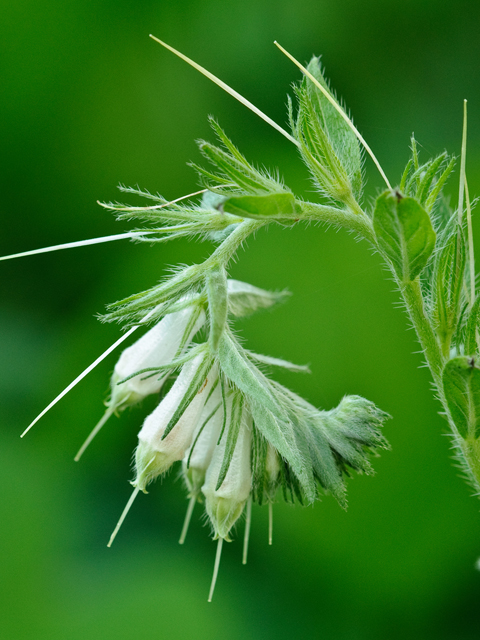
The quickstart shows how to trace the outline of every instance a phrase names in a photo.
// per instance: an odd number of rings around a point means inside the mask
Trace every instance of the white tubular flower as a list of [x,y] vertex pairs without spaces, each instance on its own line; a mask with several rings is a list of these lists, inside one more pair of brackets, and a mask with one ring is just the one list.
[[[215,539],[220,538],[229,540],[229,532],[242,513],[252,488],[251,455],[252,419],[245,409],[242,416],[236,443],[226,476],[219,488],[217,489],[218,480],[222,468],[227,444],[228,430],[226,429],[221,441],[215,450],[206,474],[205,483],[201,489],[206,499],[206,510],[214,529]],[[231,395],[227,402],[228,413],[231,414],[232,408]],[[229,422],[229,415],[227,415],[227,425]]]
[[[166,471],[175,461],[183,459],[186,451],[190,446],[205,403],[209,393],[218,376],[217,369],[215,365],[208,370],[205,354],[201,354],[186,363],[176,381],[166,396],[154,411],[147,417],[139,434],[139,442],[136,452],[136,479],[132,484],[144,491],[147,484]],[[197,391],[171,430],[166,431],[177,411],[196,387]]]
[[179,350],[185,349],[205,322],[206,318],[204,310],[196,304],[167,315],[136,342],[123,351],[115,367],[111,380],[112,394],[109,404],[113,409],[125,405],[136,404],[148,395],[159,392],[167,376],[154,375],[145,379],[146,373],[130,378],[120,385],[118,383],[139,371],[152,367],[159,367],[167,364],[173,360]]
[[204,407],[192,441],[192,445],[187,451],[183,460],[183,466],[184,476],[190,493],[190,497],[196,497],[200,491],[205,480],[205,476],[213,455],[223,425],[224,417],[221,388],[217,384],[211,395]]

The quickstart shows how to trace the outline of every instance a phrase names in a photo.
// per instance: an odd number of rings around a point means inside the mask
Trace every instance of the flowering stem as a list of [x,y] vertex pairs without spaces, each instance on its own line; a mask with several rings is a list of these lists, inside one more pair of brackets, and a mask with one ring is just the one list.
[[442,354],[441,349],[430,321],[425,312],[425,307],[419,280],[418,278],[413,281],[405,283],[401,283],[397,281],[398,286],[402,295],[410,317],[425,355],[427,362],[440,395],[442,395],[442,383],[441,378],[444,362],[444,358]]

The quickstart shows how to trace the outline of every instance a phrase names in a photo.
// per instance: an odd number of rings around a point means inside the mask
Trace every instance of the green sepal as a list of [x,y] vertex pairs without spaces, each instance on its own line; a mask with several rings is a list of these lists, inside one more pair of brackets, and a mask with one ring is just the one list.
[[473,356],[477,354],[479,350],[477,339],[477,334],[480,316],[480,295],[478,295],[469,313],[465,333],[465,353],[470,356]]
[[210,325],[209,342],[212,353],[216,353],[220,339],[225,329],[227,320],[228,308],[227,279],[225,269],[222,265],[210,270],[206,277],[206,287],[210,321]]
[[278,180],[264,172],[259,171],[252,166],[229,139],[215,120],[210,117],[209,122],[221,143],[225,146],[226,151],[204,141],[199,141],[199,146],[202,153],[219,171],[219,173],[212,173],[196,165],[192,165],[198,172],[206,187],[216,186],[215,193],[227,193],[231,196],[232,190],[232,185],[250,194],[260,194],[285,191],[283,184]]
[[435,328],[444,347],[448,349],[451,338],[456,328],[458,320],[466,258],[466,248],[462,230],[457,226],[440,252],[435,265],[433,289],[433,304],[432,315]]
[[302,209],[300,205],[296,204],[295,197],[288,192],[257,196],[248,195],[242,196],[234,196],[226,199],[222,206],[224,211],[242,217],[257,219],[276,219],[297,220],[302,213]]
[[435,246],[436,235],[429,217],[425,210],[414,198],[402,196],[399,192],[386,191],[377,198],[373,218],[373,224],[379,247],[391,262],[398,279],[404,283],[412,281],[420,274],[425,267],[432,253]]
[[214,363],[214,359],[207,353],[197,370],[191,382],[182,399],[178,405],[163,434],[162,439],[163,441],[175,426],[189,405],[195,397],[201,390],[206,383],[207,376]]
[[[305,78],[311,100],[319,119],[323,117],[323,123],[334,150],[348,176],[355,197],[359,198],[362,188],[362,162],[360,145],[355,134],[337,110],[309,79]],[[319,58],[314,56],[306,69],[331,93],[323,74]]]
[[315,485],[309,461],[303,457],[298,447],[294,426],[288,419],[281,420],[278,418],[262,404],[249,398],[248,402],[255,426],[263,436],[278,452],[285,462],[287,462],[300,483],[308,501],[312,502],[315,498],[316,493],[315,489]]
[[480,434],[480,370],[473,357],[459,356],[448,361],[443,369],[443,389],[451,418],[459,433],[463,439],[472,438],[476,439]]
[[[329,196],[342,201],[350,201],[359,198],[362,190],[361,151],[358,141],[354,133],[337,110],[309,78],[305,76],[300,86],[296,91],[299,102],[299,110],[296,122],[294,122],[290,107],[290,118],[293,130],[300,143],[301,151],[304,159],[319,187]],[[322,72],[319,58],[314,57],[306,68],[326,90],[330,92]]]
[[265,495],[268,489],[267,468],[268,441],[263,437],[254,425],[252,435],[252,455],[251,459],[252,475],[252,499],[261,506],[265,500]]
[[227,433],[227,438],[225,448],[224,456],[220,470],[217,483],[215,490],[218,491],[226,477],[232,460],[240,429],[243,417],[244,401],[244,397],[242,393],[237,391],[233,398],[230,422]]
[[250,315],[260,309],[266,309],[276,304],[284,302],[291,294],[287,291],[268,291],[240,281],[228,279],[227,283],[229,312],[238,317],[242,317]]

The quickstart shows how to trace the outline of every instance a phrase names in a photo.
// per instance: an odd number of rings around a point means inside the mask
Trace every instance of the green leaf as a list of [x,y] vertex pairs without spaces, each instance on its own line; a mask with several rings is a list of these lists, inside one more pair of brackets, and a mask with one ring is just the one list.
[[476,361],[473,357],[460,356],[447,361],[443,373],[443,383],[444,393],[452,420],[462,438],[477,438],[480,434],[480,370],[477,366]]
[[268,379],[251,363],[243,352],[242,347],[235,342],[229,334],[225,332],[220,341],[218,351],[218,357],[220,366],[225,375],[241,390],[251,398],[262,405],[267,409],[275,414],[279,414],[279,408],[271,391]]
[[209,270],[206,279],[206,285],[210,322],[210,328],[209,341],[212,353],[216,353],[220,339],[226,327],[228,307],[227,286],[227,279],[225,269],[222,265]]
[[424,269],[435,246],[436,235],[428,214],[414,198],[404,197],[398,192],[386,191],[377,198],[373,220],[374,228],[380,248],[390,261],[397,276],[403,282],[413,281]]
[[230,197],[223,204],[223,211],[234,214],[238,216],[256,219],[297,219],[302,210],[300,206],[296,204],[294,196],[291,193],[286,192],[282,193],[276,193],[268,195],[256,196],[247,195]]

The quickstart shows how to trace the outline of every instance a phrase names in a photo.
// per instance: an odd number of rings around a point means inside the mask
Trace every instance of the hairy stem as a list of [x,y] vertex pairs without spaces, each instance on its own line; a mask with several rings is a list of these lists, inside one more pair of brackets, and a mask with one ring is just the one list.
[[444,361],[440,346],[430,321],[426,313],[423,297],[421,291],[419,279],[418,278],[413,281],[405,283],[398,283],[399,288],[421,345],[427,362],[440,395],[443,396],[441,379]]
[[312,220],[316,220],[347,229],[347,230],[356,232],[375,245],[376,242],[371,221],[361,209],[353,213],[347,209],[338,209],[334,207],[308,202],[304,202],[302,205],[303,212]]

